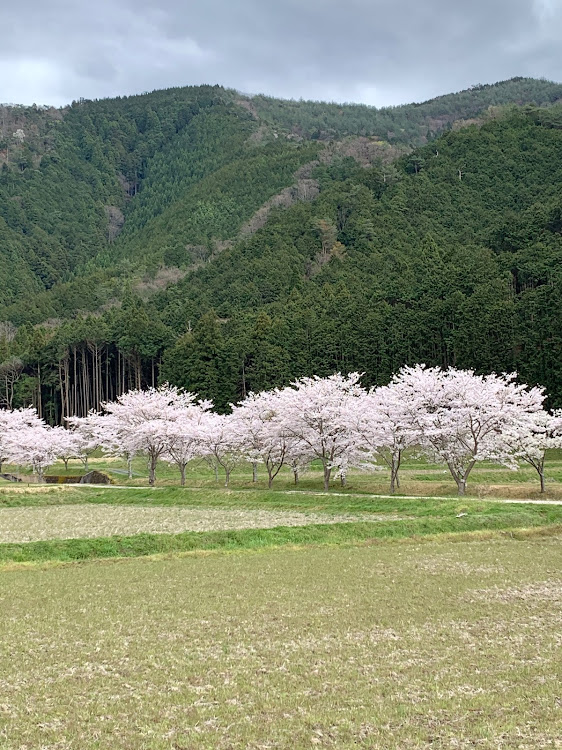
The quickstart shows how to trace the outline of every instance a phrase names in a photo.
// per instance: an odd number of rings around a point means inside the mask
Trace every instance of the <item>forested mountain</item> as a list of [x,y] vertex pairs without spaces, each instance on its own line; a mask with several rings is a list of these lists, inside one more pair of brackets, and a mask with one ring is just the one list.
[[0,400],[9,405],[33,403],[53,422],[72,412],[83,413],[127,388],[167,380],[213,398],[222,409],[248,392],[282,384],[303,374],[361,370],[366,383],[384,383],[402,364],[418,362],[499,371],[518,369],[527,382],[546,384],[553,405],[562,405],[562,198],[562,130],[561,85],[543,81],[515,79],[414,105],[381,110],[361,106],[282,101],[246,96],[216,86],[174,89],[120,99],[76,102],[64,109],[2,107],[0,139],[0,321]]

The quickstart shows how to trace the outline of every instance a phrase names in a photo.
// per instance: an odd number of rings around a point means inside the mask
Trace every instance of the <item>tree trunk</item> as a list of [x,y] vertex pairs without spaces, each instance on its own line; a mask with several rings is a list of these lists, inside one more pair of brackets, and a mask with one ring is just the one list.
[[340,482],[342,487],[346,487],[347,485],[346,476],[343,472],[340,476]]
[[64,425],[64,418],[66,414],[65,399],[65,390],[64,383],[62,375],[62,364],[59,360],[58,366],[59,380],[60,388],[61,410],[61,421]]
[[544,471],[539,471],[540,483],[540,492],[543,493],[545,492],[545,480]]
[[40,362],[37,365],[37,406],[38,416],[43,419],[43,412],[41,390],[41,373]]
[[398,471],[399,471],[399,463],[394,459],[391,464],[391,472],[390,493],[394,494],[396,489],[400,487]]
[[69,459],[67,458],[63,458],[64,465],[65,467],[65,471],[68,471],[68,463]]
[[401,463],[401,458],[402,450],[400,449],[393,453],[392,457],[391,472],[391,494],[394,494],[395,489],[400,489],[399,471]]
[[293,466],[292,471],[293,469],[294,479],[294,484],[295,486],[298,485],[299,481],[299,471],[297,466]]
[[156,458],[151,456],[149,466],[149,484],[152,488],[155,484],[156,478]]
[[474,458],[463,473],[463,469],[457,469],[450,463],[447,464],[451,474],[457,485],[458,491],[458,495],[461,496],[465,495],[466,487],[469,475],[476,462]]
[[186,467],[187,466],[183,465],[181,467],[180,465],[181,481],[180,483],[183,488],[185,485],[185,481]]
[[73,415],[79,415],[78,409],[77,392],[77,383],[78,379],[77,372],[77,353],[76,346],[73,346],[73,393],[72,398],[73,404],[71,409],[69,413]]
[[324,465],[323,475],[324,477],[324,490],[328,491],[330,482],[331,472],[332,470],[330,466]]
[[268,488],[271,489],[273,482],[273,478],[274,478],[272,473],[269,469],[268,471]]
[[257,462],[253,462],[252,465],[252,482],[255,483],[258,481],[258,467]]
[[214,470],[215,480],[217,483],[219,480],[219,476],[218,467],[219,466],[215,465],[213,467]]
[[117,350],[116,366],[117,374],[116,391],[116,395],[119,396],[120,394],[121,372],[121,358],[119,350]]
[[110,400],[109,391],[109,355],[108,348],[104,346],[105,350],[105,391],[103,395],[103,400]]
[[231,469],[225,469],[225,485],[223,486],[228,487],[229,485]]
[[132,479],[133,478],[132,467],[132,458],[128,458],[127,460],[128,478],[128,479]]

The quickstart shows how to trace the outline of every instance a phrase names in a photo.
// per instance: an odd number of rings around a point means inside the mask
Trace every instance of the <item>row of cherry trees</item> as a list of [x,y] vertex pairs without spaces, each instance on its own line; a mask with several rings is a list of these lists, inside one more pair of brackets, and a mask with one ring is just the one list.
[[420,365],[402,369],[387,386],[370,389],[362,388],[359,374],[301,378],[288,387],[250,395],[226,415],[214,413],[212,403],[172,386],[130,391],[103,405],[103,412],[67,419],[69,429],[47,426],[32,409],[0,412],[0,461],[29,466],[43,479],[45,469],[59,459],[80,458],[87,469],[88,456],[100,448],[107,454],[126,458],[130,476],[133,457],[142,455],[148,459],[149,483],[154,486],[158,461],[163,460],[178,467],[183,487],[187,464],[195,458],[203,459],[214,469],[216,478],[222,470],[227,486],[234,467],[242,460],[253,462],[255,479],[258,464],[266,468],[269,487],[283,466],[290,466],[297,483],[299,475],[313,460],[321,463],[325,490],[336,475],[344,485],[349,469],[385,466],[390,470],[390,492],[399,487],[399,470],[404,451],[409,448],[448,467],[460,494],[464,494],[470,473],[477,461],[493,461],[515,469],[522,460],[536,468],[543,492],[545,450],[562,447],[562,411],[550,413],[544,409],[544,389],[517,384],[514,374],[480,375],[465,370],[430,368]]

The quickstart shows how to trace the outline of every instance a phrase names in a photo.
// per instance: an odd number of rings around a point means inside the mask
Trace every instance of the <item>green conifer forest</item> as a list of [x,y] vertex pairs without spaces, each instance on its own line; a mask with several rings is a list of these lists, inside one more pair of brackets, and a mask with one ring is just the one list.
[[34,404],[45,419],[56,424],[69,414],[84,414],[127,389],[168,381],[213,399],[222,411],[249,392],[284,384],[301,375],[361,371],[365,385],[385,383],[401,365],[417,363],[501,372],[517,370],[525,382],[545,384],[551,406],[562,407],[562,104],[562,85],[542,80],[514,79],[415,104],[385,109],[245,96],[218,86],[175,88],[132,97],[76,102],[63,109],[0,106],[0,404],[10,407]]

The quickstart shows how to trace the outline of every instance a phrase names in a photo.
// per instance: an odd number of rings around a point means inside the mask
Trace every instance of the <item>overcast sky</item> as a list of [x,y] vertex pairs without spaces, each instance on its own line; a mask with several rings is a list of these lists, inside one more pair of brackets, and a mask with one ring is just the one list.
[[158,0],[51,0],[0,0],[0,102],[62,105],[80,97],[95,98],[135,93],[173,86],[216,83],[250,93],[264,93],[281,97],[363,102],[379,106],[425,100],[433,96],[519,75],[562,80],[562,0],[331,0]]

